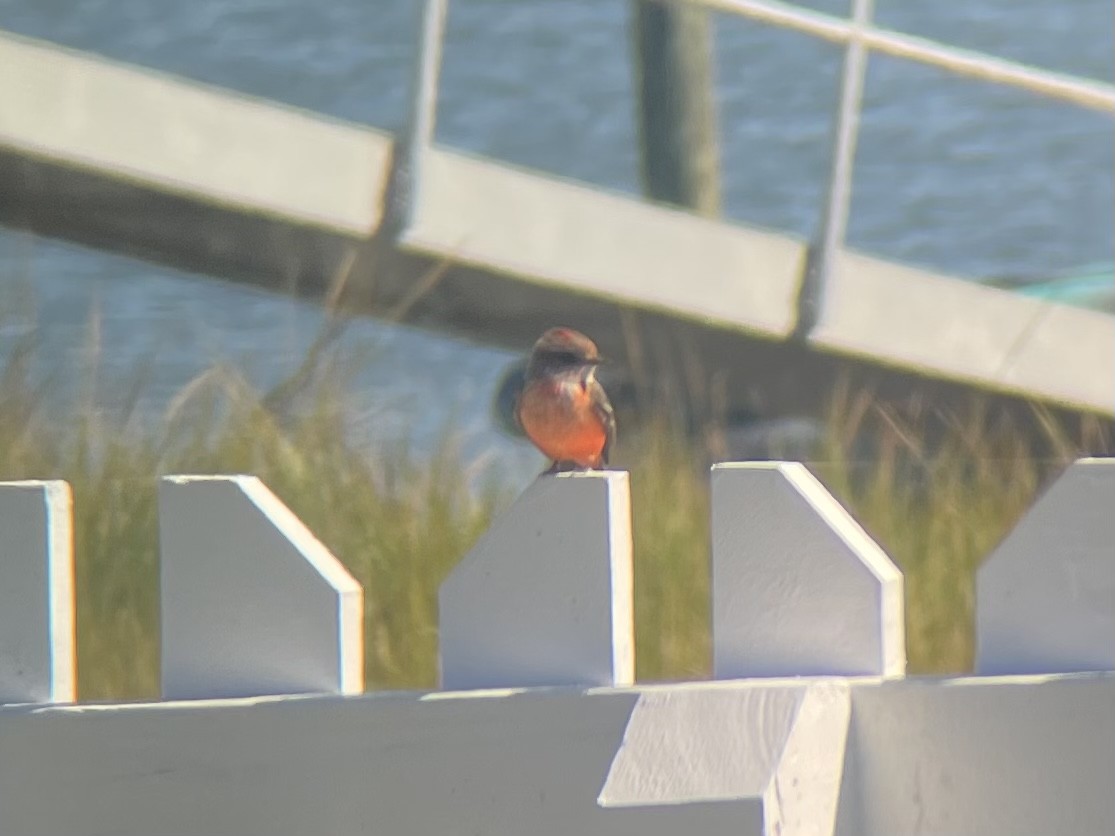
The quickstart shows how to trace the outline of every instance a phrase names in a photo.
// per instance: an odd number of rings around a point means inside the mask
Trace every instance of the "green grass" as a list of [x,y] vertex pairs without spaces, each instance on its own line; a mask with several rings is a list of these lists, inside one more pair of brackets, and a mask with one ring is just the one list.
[[[80,403],[72,425],[50,422],[42,388],[32,385],[27,366],[33,345],[18,347],[0,370],[0,479],[61,478],[72,483],[75,505],[79,686],[82,699],[150,697],[157,694],[157,529],[155,487],[158,474],[243,472],[258,475],[349,568],[366,589],[366,676],[369,688],[434,687],[436,678],[436,591],[446,573],[513,497],[504,485],[480,486],[451,439],[433,454],[418,458],[405,447],[360,450],[345,439],[345,387],[336,373],[294,386],[300,409],[288,409],[290,392],[256,393],[235,371],[215,366],[175,397],[158,427],[141,428],[130,413],[138,382],[113,420]],[[906,579],[910,671],[963,671],[972,664],[973,569],[1031,502],[1037,490],[1074,456],[1078,444],[1049,423],[1055,454],[1035,461],[1021,431],[975,404],[929,449],[917,414],[895,415],[865,396],[838,398],[833,405],[828,444],[815,470],[902,566]],[[693,463],[705,457],[662,424],[654,424],[621,449],[621,463],[632,472],[635,541],[638,678],[646,680],[704,677],[709,671],[707,474]],[[872,439],[872,455],[861,461],[862,440]]]
[[[911,672],[958,672],[970,670],[973,662],[974,578],[976,569],[1052,480],[1085,449],[1111,449],[1099,425],[1085,422],[1076,439],[1071,439],[1048,412],[1035,408],[1034,414],[1045,429],[1037,444],[1043,451],[1041,458],[1034,456],[1035,439],[1005,413],[992,411],[983,401],[974,398],[963,413],[947,416],[944,433],[929,443],[922,428],[925,417],[916,412],[899,415],[878,406],[867,394],[837,398],[829,424],[829,436],[819,475],[901,567],[905,580],[908,663]],[[864,437],[877,442],[870,460],[855,462],[850,454]]]

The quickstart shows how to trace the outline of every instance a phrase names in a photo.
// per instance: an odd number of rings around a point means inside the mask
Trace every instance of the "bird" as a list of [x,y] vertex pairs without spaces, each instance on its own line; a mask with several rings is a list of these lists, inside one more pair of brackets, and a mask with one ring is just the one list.
[[576,470],[601,469],[607,465],[616,439],[616,423],[614,411],[605,391],[596,378],[596,369],[603,361],[594,342],[582,333],[567,327],[554,327],[546,331],[535,343],[528,361],[523,387],[516,405],[515,416],[526,435],[542,453],[553,461],[546,474]]

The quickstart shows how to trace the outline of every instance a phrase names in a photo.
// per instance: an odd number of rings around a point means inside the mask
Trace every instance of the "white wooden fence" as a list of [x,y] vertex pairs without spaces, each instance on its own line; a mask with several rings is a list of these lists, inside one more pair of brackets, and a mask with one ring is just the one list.
[[984,565],[978,579],[978,677],[905,679],[902,577],[886,555],[800,464],[720,464],[712,472],[713,682],[633,686],[632,548],[627,473],[566,474],[538,479],[463,561],[440,590],[443,692],[362,693],[362,591],[340,564],[256,478],[170,477],[160,486],[163,702],[74,705],[74,631],[69,489],[61,481],[0,484],[0,834],[7,836],[224,836],[334,834],[726,834],[884,836],[907,834],[1038,836],[1115,832],[1115,460],[1080,460],[1045,494]]

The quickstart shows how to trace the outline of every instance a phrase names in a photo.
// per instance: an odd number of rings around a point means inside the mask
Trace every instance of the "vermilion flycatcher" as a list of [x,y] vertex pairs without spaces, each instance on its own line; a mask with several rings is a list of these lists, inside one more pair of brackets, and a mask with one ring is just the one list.
[[549,472],[577,469],[600,468],[607,463],[616,435],[616,424],[613,409],[603,388],[595,377],[596,368],[602,361],[595,344],[585,335],[570,328],[558,327],[547,330],[534,345],[528,364],[523,388],[517,404],[516,415],[527,436],[553,463]]

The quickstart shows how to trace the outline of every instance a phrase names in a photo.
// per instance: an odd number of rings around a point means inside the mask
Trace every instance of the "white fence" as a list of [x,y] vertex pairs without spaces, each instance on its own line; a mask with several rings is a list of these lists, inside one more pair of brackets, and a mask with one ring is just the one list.
[[902,577],[883,552],[800,464],[720,464],[712,473],[713,682],[633,686],[632,548],[627,473],[566,474],[538,479],[460,564],[441,589],[441,669],[446,692],[362,694],[362,591],[340,564],[262,484],[252,477],[174,477],[160,490],[163,702],[75,705],[70,492],[63,482],[0,484],[0,832],[6,836],[204,836],[339,834],[726,834],[884,836],[907,834],[1038,836],[1115,833],[1115,460],[1079,461],[1045,494],[982,568],[978,581],[978,676],[960,679],[905,679]]

